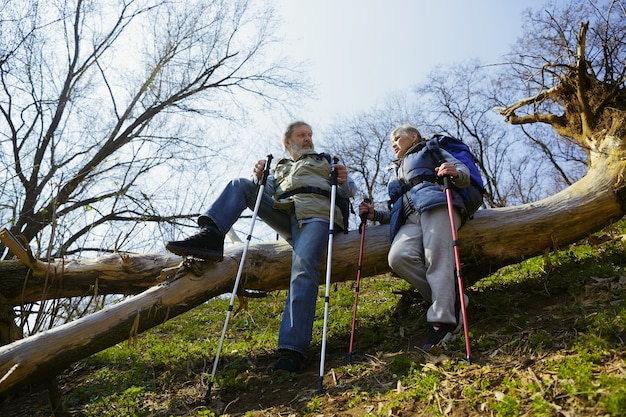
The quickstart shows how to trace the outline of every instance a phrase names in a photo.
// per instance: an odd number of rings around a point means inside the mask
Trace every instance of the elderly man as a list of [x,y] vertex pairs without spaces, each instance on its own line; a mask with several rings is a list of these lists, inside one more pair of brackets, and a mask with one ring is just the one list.
[[[283,145],[289,156],[278,161],[272,174],[268,176],[258,213],[259,217],[290,243],[293,249],[290,284],[278,338],[279,358],[273,369],[299,373],[304,367],[306,349],[310,344],[319,284],[319,263],[328,241],[330,216],[331,168],[331,159],[329,155],[315,152],[311,125],[301,121],[296,121],[287,126],[282,139]],[[202,230],[185,240],[168,242],[165,247],[173,253],[185,256],[189,255],[208,259],[221,260],[223,256],[223,241],[225,235],[246,207],[254,208],[259,184],[267,160],[259,160],[254,167],[253,180],[242,178],[232,180],[205,214],[197,219]],[[338,197],[350,197],[354,194],[355,186],[345,166],[336,164]],[[336,206],[334,217],[336,224],[334,228],[343,229],[343,214]]]

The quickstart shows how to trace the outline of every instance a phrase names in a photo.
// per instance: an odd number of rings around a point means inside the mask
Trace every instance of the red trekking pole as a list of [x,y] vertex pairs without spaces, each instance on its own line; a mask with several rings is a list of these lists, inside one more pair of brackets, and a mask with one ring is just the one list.
[[471,352],[469,334],[466,310],[463,281],[462,276],[460,256],[454,214],[454,209],[452,196],[452,192],[450,184],[450,178],[446,175],[443,179],[444,189],[446,194],[448,210],[451,227],[456,270],[456,274],[458,282],[460,303],[463,322],[467,359],[469,364],[471,364]]
[[[362,259],[363,255],[365,231],[368,213],[366,212],[360,216],[361,220],[361,223],[359,227],[360,239],[360,246],[359,253],[357,270],[357,274],[355,282],[355,297],[354,302],[352,324],[348,357],[348,363],[352,364],[353,347],[354,335],[355,331],[356,317],[358,302],[360,287],[360,283],[362,264]],[[364,199],[363,202],[369,204],[371,200],[367,199]]]

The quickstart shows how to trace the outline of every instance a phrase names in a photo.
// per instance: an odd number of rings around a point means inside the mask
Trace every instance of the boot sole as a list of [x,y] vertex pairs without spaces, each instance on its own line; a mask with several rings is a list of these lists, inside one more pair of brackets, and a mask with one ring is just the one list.
[[189,256],[194,257],[208,261],[215,261],[215,262],[223,260],[223,253],[218,252],[214,251],[190,250],[187,248],[180,248],[172,245],[166,244],[165,246],[167,250],[177,255],[182,256],[188,257]]

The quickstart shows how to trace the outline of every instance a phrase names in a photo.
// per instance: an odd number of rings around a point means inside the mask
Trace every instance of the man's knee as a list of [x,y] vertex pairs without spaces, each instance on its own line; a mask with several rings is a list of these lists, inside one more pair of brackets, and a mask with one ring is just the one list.
[[242,191],[246,191],[252,188],[256,188],[256,185],[251,179],[247,178],[237,178],[230,181],[230,186],[237,189],[241,189]]

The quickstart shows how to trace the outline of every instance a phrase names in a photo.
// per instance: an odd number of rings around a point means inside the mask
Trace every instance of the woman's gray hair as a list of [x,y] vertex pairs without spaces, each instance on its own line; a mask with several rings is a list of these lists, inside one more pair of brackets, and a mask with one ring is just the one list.
[[396,128],[392,131],[390,135],[391,139],[399,135],[406,135],[417,134],[417,137],[419,143],[423,140],[421,135],[418,129],[415,127],[409,124],[405,124]]

